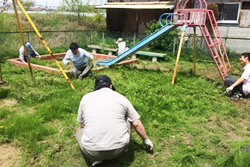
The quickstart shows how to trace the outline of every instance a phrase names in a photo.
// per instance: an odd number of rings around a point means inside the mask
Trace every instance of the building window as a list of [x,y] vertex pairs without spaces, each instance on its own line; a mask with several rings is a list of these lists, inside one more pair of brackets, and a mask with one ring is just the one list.
[[250,2],[246,1],[245,1],[243,2],[242,3],[242,8],[243,10],[250,9]]
[[218,4],[219,16],[217,17],[217,21],[220,22],[224,23],[222,22],[229,23],[238,22],[239,18],[240,7],[240,3],[225,3],[221,4]]

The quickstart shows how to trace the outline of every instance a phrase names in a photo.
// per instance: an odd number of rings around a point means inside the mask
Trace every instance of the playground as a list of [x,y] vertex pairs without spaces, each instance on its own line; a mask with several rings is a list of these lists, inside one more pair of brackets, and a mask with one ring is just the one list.
[[[128,98],[141,116],[142,121],[151,139],[155,146],[153,154],[146,152],[142,146],[141,140],[133,129],[129,151],[115,160],[105,161],[102,166],[109,167],[119,166],[124,167],[148,166],[152,167],[183,166],[249,166],[250,144],[249,138],[250,134],[250,99],[242,99],[238,101],[231,101],[224,93],[224,77],[228,74],[239,76],[242,68],[237,60],[230,61],[228,57],[217,27],[213,19],[213,13],[205,8],[195,9],[185,9],[185,2],[181,9],[178,5],[175,14],[163,14],[160,19],[166,18],[168,24],[162,25],[162,28],[144,39],[119,56],[111,56],[100,54],[93,54],[98,60],[90,75],[82,81],[69,76],[67,70],[58,62],[57,57],[64,57],[64,53],[53,53],[34,25],[34,29],[49,53],[48,55],[42,55],[41,60],[51,59],[56,64],[55,68],[36,65],[30,62],[22,63],[16,59],[9,59],[1,65],[3,74],[0,78],[7,83],[1,84],[0,91],[0,152],[5,155],[0,157],[0,166],[88,166],[82,155],[74,136],[79,125],[76,121],[78,105],[83,95],[93,90],[95,77],[102,74],[110,76],[118,92],[122,94]],[[160,61],[155,62],[138,58],[132,60],[131,55],[137,52],[151,42],[179,26],[183,27],[177,54],[173,57],[167,57]],[[197,27],[203,32],[205,40],[212,58],[209,62],[195,60],[198,56],[193,48],[192,61],[182,60],[182,44],[186,28],[194,28],[194,35]],[[208,16],[208,22],[213,26],[212,36],[205,24],[205,20],[203,16]],[[199,2],[207,4],[204,0]],[[198,47],[194,43],[194,48]]]

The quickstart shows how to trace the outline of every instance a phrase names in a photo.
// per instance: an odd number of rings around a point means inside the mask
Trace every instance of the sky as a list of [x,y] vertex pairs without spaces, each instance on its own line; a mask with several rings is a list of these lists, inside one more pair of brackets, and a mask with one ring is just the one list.
[[[35,5],[40,5],[47,6],[45,5],[50,6],[59,6],[61,5],[63,0],[31,0],[35,2]],[[82,0],[83,4],[84,4],[88,2],[92,5],[93,4],[102,4],[106,2],[108,0]]]

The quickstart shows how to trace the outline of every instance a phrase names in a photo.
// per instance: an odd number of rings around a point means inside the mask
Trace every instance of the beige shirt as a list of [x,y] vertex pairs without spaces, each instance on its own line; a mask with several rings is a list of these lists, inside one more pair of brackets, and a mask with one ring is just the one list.
[[140,118],[139,114],[137,112],[133,106],[126,97],[113,90],[109,88],[102,88],[92,92],[85,95],[82,99],[78,111],[77,122],[83,122],[84,126],[84,131],[82,136],[81,141],[83,145],[86,149],[94,151],[98,151],[111,150],[123,147],[129,143],[130,135],[128,131],[126,121],[127,116],[128,121],[132,122]]

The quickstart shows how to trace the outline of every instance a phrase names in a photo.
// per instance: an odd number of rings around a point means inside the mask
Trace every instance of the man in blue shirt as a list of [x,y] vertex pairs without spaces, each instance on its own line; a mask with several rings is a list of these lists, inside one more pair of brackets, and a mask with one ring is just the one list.
[[83,49],[78,47],[77,43],[74,43],[74,42],[70,44],[70,48],[66,53],[65,58],[64,56],[63,63],[66,65],[68,65],[70,61],[70,59],[73,63],[73,67],[72,74],[81,79],[87,76],[91,70],[91,65],[88,65],[87,60],[89,57],[91,60],[95,60],[94,59],[93,55],[89,54],[86,50]]

